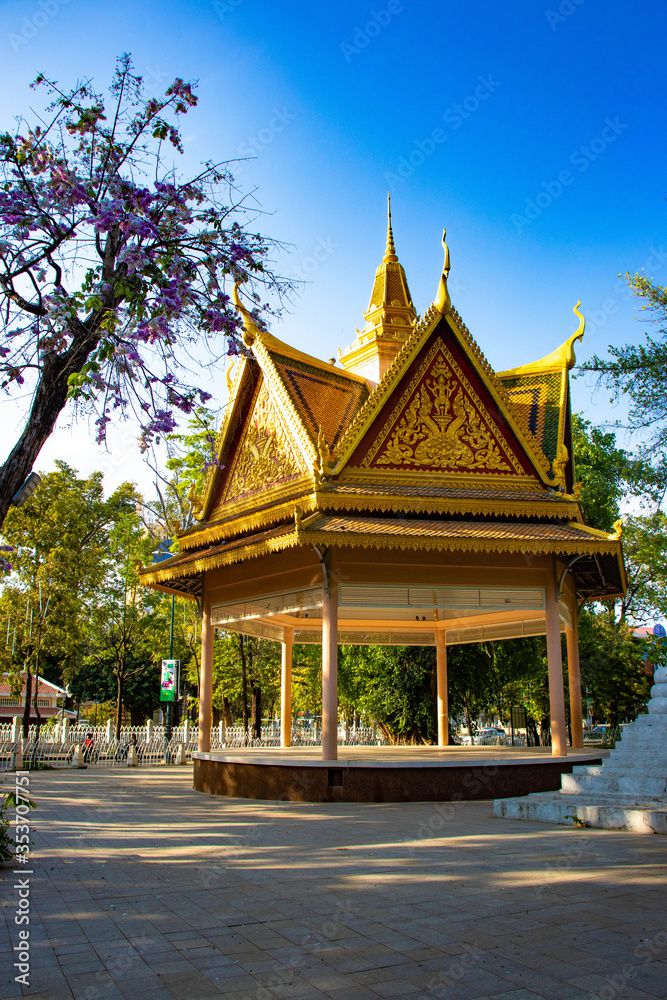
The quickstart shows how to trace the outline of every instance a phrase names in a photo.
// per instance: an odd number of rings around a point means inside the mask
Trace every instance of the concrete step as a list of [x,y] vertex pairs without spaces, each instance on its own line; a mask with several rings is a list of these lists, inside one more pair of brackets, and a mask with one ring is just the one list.
[[663,777],[654,777],[643,775],[633,775],[615,774],[604,768],[601,774],[563,774],[561,781],[562,792],[568,794],[586,795],[605,794],[618,794],[639,797],[646,796],[660,798],[664,798],[667,808],[667,780]]
[[651,761],[645,762],[613,762],[609,761],[602,765],[574,765],[572,773],[576,775],[598,775],[602,774],[635,778],[644,776],[663,780],[667,782],[667,770],[659,764],[655,764]]
[[546,792],[523,797],[496,800],[494,804],[495,817],[574,826],[586,826],[604,829],[617,829],[646,834],[650,833],[667,834],[667,806],[662,808],[649,805],[640,805],[604,799],[587,800],[585,804],[572,797]]
[[667,766],[660,761],[654,761],[650,757],[646,758],[628,757],[630,758],[619,758],[611,759],[604,764],[604,773],[626,773],[630,775],[637,774],[647,774],[654,777],[665,777],[667,781]]

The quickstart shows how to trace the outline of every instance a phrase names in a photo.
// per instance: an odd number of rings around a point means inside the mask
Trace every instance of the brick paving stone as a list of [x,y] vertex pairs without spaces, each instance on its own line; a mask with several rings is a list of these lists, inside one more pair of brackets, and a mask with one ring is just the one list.
[[[35,774],[30,786],[38,805],[34,820],[31,997],[46,1000],[89,1000],[92,986],[97,1000],[359,1000],[378,997],[426,1000],[595,1000],[619,975],[627,978],[614,1000],[663,1000],[667,995],[667,901],[664,838],[493,820],[490,802],[459,803],[431,840],[419,836],[434,813],[434,804],[311,804],[221,799],[192,792],[190,769],[147,768],[136,771],[59,771]],[[10,960],[0,963],[0,1000],[22,996]],[[14,931],[6,906],[0,924],[0,956]],[[11,901],[11,883],[7,881],[3,899]]]

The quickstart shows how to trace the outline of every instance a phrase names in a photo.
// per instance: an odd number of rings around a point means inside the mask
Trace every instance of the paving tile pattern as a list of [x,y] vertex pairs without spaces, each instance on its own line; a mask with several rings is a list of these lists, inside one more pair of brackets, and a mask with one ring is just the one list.
[[32,775],[34,849],[31,888],[31,975],[28,989],[15,982],[10,945],[16,941],[14,875],[1,868],[4,921],[0,927],[0,999],[25,995],[41,1000],[358,1000],[377,998],[459,1000],[644,1000],[667,997],[667,857],[664,838],[494,819],[491,802],[360,805],[257,802],[212,797],[192,791],[190,768],[49,772]]

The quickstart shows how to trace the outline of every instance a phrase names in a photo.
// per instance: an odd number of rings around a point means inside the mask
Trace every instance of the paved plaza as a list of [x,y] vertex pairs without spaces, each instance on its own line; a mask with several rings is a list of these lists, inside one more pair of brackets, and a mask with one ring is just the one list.
[[2,869],[4,914],[0,998],[27,995],[44,1000],[209,1000],[270,1000],[274,998],[358,1000],[381,998],[472,1000],[479,998],[574,1000],[597,997],[614,1000],[667,997],[667,839],[660,837],[494,819],[492,802],[393,804],[309,804],[224,799],[193,792],[191,767],[134,770],[51,771],[32,775],[34,846],[31,887],[31,977],[27,990],[15,984],[6,927],[14,938],[15,893],[11,865]]

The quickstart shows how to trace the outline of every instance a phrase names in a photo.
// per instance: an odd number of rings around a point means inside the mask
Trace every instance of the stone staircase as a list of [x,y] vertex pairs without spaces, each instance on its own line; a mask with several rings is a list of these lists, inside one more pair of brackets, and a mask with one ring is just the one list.
[[667,833],[667,668],[657,668],[655,674],[648,715],[639,716],[634,722],[622,727],[622,737],[603,764],[595,766],[575,765],[571,774],[562,774],[560,791],[536,793],[524,797],[495,800],[494,808],[495,817],[611,829],[623,829],[638,833]]

